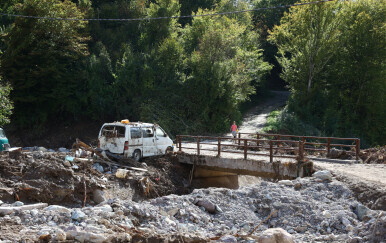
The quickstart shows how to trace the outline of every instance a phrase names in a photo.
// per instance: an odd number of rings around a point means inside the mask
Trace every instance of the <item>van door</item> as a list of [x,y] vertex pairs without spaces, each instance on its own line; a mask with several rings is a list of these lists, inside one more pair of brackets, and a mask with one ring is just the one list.
[[111,153],[122,154],[124,153],[124,146],[126,139],[126,129],[124,125],[106,125],[102,128],[100,140],[101,148],[101,149],[110,151]]
[[143,157],[151,156],[156,155],[156,143],[154,133],[154,127],[142,127],[143,145]]
[[156,133],[157,150],[157,154],[165,154],[166,152],[166,150],[170,145],[171,147],[170,140],[164,131],[159,127],[155,127]]
[[140,127],[130,127],[130,134],[128,142],[128,147],[127,154],[124,155],[127,157],[131,157],[136,149],[140,149],[142,155],[143,147],[142,132]]

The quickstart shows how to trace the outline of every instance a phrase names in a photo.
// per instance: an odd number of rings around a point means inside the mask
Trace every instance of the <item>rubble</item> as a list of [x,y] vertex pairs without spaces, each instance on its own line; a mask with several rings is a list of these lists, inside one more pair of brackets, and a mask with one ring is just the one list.
[[386,145],[384,146],[375,148],[371,148],[363,150],[362,149],[359,155],[364,164],[386,164]]
[[[258,184],[234,190],[222,188],[196,189],[190,194],[178,196],[173,194],[137,202],[131,200],[109,199],[103,202],[98,206],[89,206],[82,208],[74,208],[68,207],[50,206],[33,210],[16,211],[12,216],[0,217],[0,222],[2,233],[17,226],[26,233],[18,236],[17,241],[28,235],[34,240],[39,240],[39,232],[50,235],[51,239],[59,238],[68,240],[102,242],[133,240],[176,240],[176,242],[206,242],[214,238],[221,242],[307,242],[318,241],[341,242],[348,240],[362,242],[379,242],[386,237],[386,216],[381,211],[365,208],[365,214],[360,218],[363,207],[355,199],[352,192],[342,183],[332,178],[331,182],[321,180],[317,178],[299,178],[294,181],[293,186],[264,181]],[[8,234],[1,234],[0,239],[4,240],[15,239]],[[276,235],[276,241],[268,241],[268,235]],[[304,185],[299,189],[295,189],[296,182]],[[213,212],[217,206],[223,210]],[[255,225],[259,225],[258,229],[253,232]]]
[[[11,158],[5,154],[0,155],[0,241],[21,242],[54,241],[101,242],[157,242],[161,241],[180,242],[207,242],[211,240],[222,242],[380,242],[386,238],[386,214],[381,210],[375,210],[358,202],[354,193],[328,171],[319,171],[309,178],[298,178],[294,180],[264,181],[234,190],[222,188],[193,189],[184,186],[184,180],[189,177],[189,168],[180,167],[172,155],[145,159],[142,163],[127,161],[120,163],[93,157],[89,154],[87,158],[78,158],[72,153],[60,152],[24,151],[16,158]],[[71,166],[64,165],[67,160]]]

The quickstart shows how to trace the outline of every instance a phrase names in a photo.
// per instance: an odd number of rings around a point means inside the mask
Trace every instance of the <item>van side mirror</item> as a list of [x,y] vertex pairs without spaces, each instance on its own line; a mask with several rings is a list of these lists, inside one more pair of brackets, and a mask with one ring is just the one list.
[[164,137],[167,137],[167,134],[165,132]]

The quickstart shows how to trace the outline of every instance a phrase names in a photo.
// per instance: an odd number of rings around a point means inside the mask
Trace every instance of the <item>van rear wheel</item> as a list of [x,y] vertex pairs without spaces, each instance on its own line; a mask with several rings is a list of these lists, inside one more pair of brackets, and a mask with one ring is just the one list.
[[133,154],[133,157],[136,162],[139,162],[141,158],[141,151],[139,150],[135,150]]

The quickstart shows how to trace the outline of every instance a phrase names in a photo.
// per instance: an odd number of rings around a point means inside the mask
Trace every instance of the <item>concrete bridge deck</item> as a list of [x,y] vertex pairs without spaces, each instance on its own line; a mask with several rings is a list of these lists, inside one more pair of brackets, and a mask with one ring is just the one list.
[[[220,155],[218,149],[218,142],[213,140],[202,140],[199,144],[199,150],[197,143],[189,142],[181,142],[181,151],[177,152],[177,156],[180,162],[193,165],[197,168],[220,172],[219,173],[220,177],[225,173],[231,173],[234,175],[249,175],[269,178],[292,179],[298,177],[302,177],[306,175],[308,171],[312,170],[312,163],[307,163],[307,169],[303,168],[305,164],[299,164],[295,155],[280,157],[280,154],[276,154],[270,158],[270,151],[244,151],[243,146],[238,146],[231,140],[221,142]],[[211,173],[212,177],[216,175]]]

